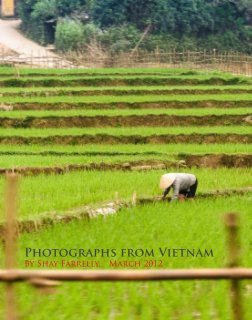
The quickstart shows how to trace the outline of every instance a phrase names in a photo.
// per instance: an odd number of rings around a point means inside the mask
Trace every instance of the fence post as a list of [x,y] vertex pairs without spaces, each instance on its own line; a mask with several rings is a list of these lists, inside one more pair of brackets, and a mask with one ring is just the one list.
[[[16,267],[16,226],[17,204],[18,182],[18,176],[15,174],[8,174],[6,177],[6,186],[5,203],[6,217],[5,240],[5,257],[6,269],[9,269],[10,271]],[[6,285],[6,320],[16,320],[17,318],[15,297],[14,284],[9,281]]]
[[[240,244],[238,235],[239,227],[238,214],[234,213],[228,213],[225,218],[225,222],[228,233],[228,249],[229,255],[228,259],[229,259],[228,263],[230,268],[238,267],[240,262]],[[231,282],[230,294],[231,300],[231,304],[233,315],[233,320],[243,320],[242,304],[242,300],[239,279],[232,279]]]
[[135,206],[136,206],[137,202],[137,195],[136,191],[134,191],[132,197],[132,205]]
[[119,198],[119,194],[116,190],[115,195],[115,204],[118,205],[119,205],[120,201]]

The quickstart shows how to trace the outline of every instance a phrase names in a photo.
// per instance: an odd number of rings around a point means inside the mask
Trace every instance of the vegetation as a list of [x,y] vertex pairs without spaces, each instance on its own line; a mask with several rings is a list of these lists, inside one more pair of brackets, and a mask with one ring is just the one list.
[[[85,249],[104,248],[116,248],[119,257],[121,248],[138,248],[144,245],[144,249],[153,249],[156,254],[155,258],[163,260],[165,268],[215,268],[227,266],[226,235],[223,226],[223,213],[230,208],[241,214],[242,256],[242,266],[250,267],[252,256],[250,246],[251,238],[250,199],[246,196],[235,196],[225,199],[221,198],[202,200],[171,205],[162,203],[158,204],[122,210],[117,216],[94,219],[89,222],[83,221],[78,221],[67,224],[56,225],[46,230],[32,234],[21,234],[18,255],[20,268],[24,266],[24,252],[27,247],[38,248],[81,248]],[[231,315],[228,292],[229,284],[225,282],[193,281],[174,281],[176,282],[122,283],[101,283],[90,282],[80,283],[63,283],[53,295],[40,294],[37,290],[25,284],[17,285],[18,305],[22,315],[27,319],[45,319],[57,314],[57,319],[63,320],[84,317],[88,319],[108,319],[112,314],[116,314],[115,319],[136,319],[141,315],[145,319],[150,320],[154,318],[165,319],[177,316],[184,320],[192,318],[196,313],[201,315],[203,319],[209,319],[213,314],[217,314],[220,320],[230,319]],[[210,257],[203,258],[161,257],[159,248],[165,248],[212,249],[214,253],[214,258]],[[244,294],[244,304],[246,319],[250,319],[251,305],[251,296],[249,282],[241,282]],[[110,258],[99,256],[87,259],[100,262],[100,268],[109,269]],[[62,260],[71,261],[76,259],[70,257],[65,258],[46,258],[46,260]],[[130,259],[143,263],[144,257]],[[0,305],[0,315],[4,318],[3,309]],[[37,312],[32,314],[35,304]],[[143,183],[143,189],[149,181],[148,177],[145,185]],[[37,263],[39,258],[34,259]]]
[[[155,171],[139,172],[105,171],[98,172],[94,171],[75,172],[62,175],[42,175],[34,177],[23,177],[21,183],[21,198],[20,219],[34,218],[39,217],[42,213],[55,211],[64,215],[64,210],[83,205],[94,204],[115,199],[115,192],[119,192],[120,199],[130,200],[134,191],[137,192],[138,197],[159,195],[160,191],[158,183],[160,175],[165,171],[161,170],[153,170]],[[205,168],[201,169],[193,168],[193,171],[200,181],[205,181],[199,185],[199,192],[203,192],[210,191],[233,188],[246,187],[251,185],[250,172],[249,168],[239,168],[231,169],[223,168],[213,169]],[[0,192],[2,199],[0,205],[1,213],[3,208],[3,194],[4,178],[0,176]],[[101,180],[102,182],[102,192],[98,192],[101,190]],[[182,169],[183,173],[186,170]]]
[[235,133],[233,134],[251,134],[251,126],[226,126],[200,127],[200,133],[199,131],[199,127],[189,127],[171,127],[167,128],[163,127],[134,127],[134,131],[131,127],[115,128],[108,127],[106,128],[47,128],[42,129],[38,128],[0,128],[0,136],[4,137],[11,136],[31,137],[70,136],[93,135],[99,135],[126,136],[134,135],[145,136],[153,135],[182,134],[188,135],[196,133],[201,134],[214,134],[218,135]]
[[[65,73],[60,74],[35,74],[31,77],[28,73],[28,75],[24,74],[24,76],[19,80],[27,80],[31,78],[33,80],[44,80],[53,79],[54,76],[60,75],[63,80],[85,79],[89,80],[94,79],[125,79],[146,78],[150,80],[158,78],[163,79],[170,79],[168,78],[181,80],[192,79],[209,79],[210,77],[215,78],[219,78],[225,80],[231,80],[235,81],[242,80],[247,80],[247,83],[251,83],[248,78],[244,76],[237,77],[233,75],[226,73],[200,73],[196,74],[192,73],[187,74],[171,73],[157,73],[151,74],[143,72],[144,73],[127,73],[127,69],[125,69],[122,72],[113,74],[113,73],[102,74],[98,73],[91,74],[89,73],[71,73],[63,74]],[[12,80],[9,74],[3,75],[2,74],[1,80]]]
[[[56,45],[59,50],[65,51],[82,47],[84,50],[87,45],[94,43],[112,52],[128,51],[134,48],[144,32],[149,32],[139,47],[144,50],[165,49],[194,49],[199,48],[225,50],[236,50],[251,53],[252,48],[251,43],[251,6],[248,0],[228,1],[216,1],[198,0],[190,1],[180,0],[175,2],[170,0],[140,1],[123,1],[119,3],[115,0],[74,0],[68,1],[64,0],[52,1],[33,0],[20,2],[18,11],[23,23],[23,29],[32,37],[42,43],[52,42],[56,39]],[[78,34],[79,44],[74,38],[73,42],[68,40],[70,35],[74,36]]]
[[248,105],[252,98],[252,94],[229,94],[201,94],[193,95],[187,94],[172,96],[174,95],[165,95],[159,96],[158,94],[152,95],[145,95],[141,96],[137,95],[115,96],[76,96],[74,99],[70,96],[29,97],[0,97],[0,103],[42,103],[71,103],[75,104],[78,103],[82,103],[111,104],[111,108],[113,103],[120,103],[118,102],[133,104],[133,103],[150,102],[180,101],[184,102],[191,101],[205,101],[209,100],[218,101],[248,101]]
[[[26,155],[29,157],[35,155],[50,155],[91,156],[98,156],[108,155],[112,156],[121,155],[131,155],[133,160],[135,155],[141,156],[150,155],[154,156],[158,155],[162,155],[164,159],[171,156],[185,154],[202,154],[211,153],[218,154],[222,153],[229,154],[243,153],[248,154],[252,154],[252,149],[250,144],[192,144],[174,144],[161,144],[157,145],[153,144],[149,145],[143,144],[126,144],[106,145],[102,144],[74,145],[19,145],[0,145],[0,155]],[[14,135],[21,135],[20,130]],[[1,136],[3,131],[0,130]],[[66,131],[70,129],[65,129]],[[6,134],[11,134],[10,132]],[[32,129],[32,131],[36,129]]]
[[82,23],[72,20],[64,19],[66,20],[60,20],[57,24],[56,32],[55,37],[55,43],[58,49],[62,51],[64,51],[66,47],[69,50],[76,50],[80,48],[82,43],[80,41],[81,36],[82,38],[83,28],[81,24]]
[[[0,168],[7,168],[30,167],[37,167],[54,166],[61,167],[59,166],[78,164],[78,165],[94,163],[106,163],[111,164],[120,163],[124,163],[132,161],[132,155],[115,156],[105,155],[100,155],[94,156],[88,155],[70,156],[72,155],[46,156],[32,156],[20,155],[14,154],[16,155],[7,155],[5,156],[1,155],[0,164]],[[164,160],[164,155],[152,155],[154,154],[144,155],[140,154],[138,155],[134,155],[134,161],[160,160]],[[175,160],[175,156],[170,156],[165,159],[165,161]]]
[[120,85],[124,86],[128,85],[132,86],[152,85],[236,85],[251,84],[251,79],[244,77],[237,77],[230,75],[225,75],[217,76],[211,75],[183,76],[169,76],[161,75],[149,76],[144,74],[142,75],[133,76],[128,75],[98,76],[69,76],[56,78],[52,76],[48,77],[43,76],[39,77],[23,78],[3,77],[0,80],[0,87],[19,87],[42,86],[46,87],[59,86],[57,87],[66,86],[116,86]]
[[219,94],[248,93],[252,93],[252,87],[248,85],[224,86],[208,86],[203,86],[139,86],[125,87],[122,86],[112,87],[50,87],[20,88],[16,87],[0,88],[0,94],[4,97],[13,97],[15,96],[30,97],[59,96],[63,96],[72,95],[76,96],[111,95],[117,96],[134,95],[153,95],[157,93],[160,95],[165,95],[169,94],[176,95],[182,94],[182,93],[191,95],[196,93],[199,94],[215,94],[216,92]]
[[118,110],[114,109],[110,110],[69,110],[37,111],[0,111],[0,117],[5,118],[34,118],[63,117],[90,117],[105,116],[109,117],[118,116],[127,117],[135,115],[137,116],[150,115],[187,116],[197,116],[214,115],[218,116],[223,115],[249,115],[251,111],[251,108],[225,108],[224,109],[218,108],[179,109],[128,109]]
[[[206,73],[200,70],[196,71],[195,70],[179,69],[174,69],[150,68],[109,68],[79,69],[71,68],[71,70],[67,69],[56,69],[52,68],[48,69],[34,68],[19,68],[20,75],[35,76],[46,75],[44,76],[69,75],[113,75],[120,74],[124,75],[137,74],[143,74],[141,75],[147,74],[154,75],[152,74],[177,75],[182,75],[184,76],[189,75],[193,75],[204,74]],[[0,76],[13,75],[15,71],[13,68],[0,66]],[[230,74],[218,71],[210,72],[210,74],[219,75],[224,75],[228,76]]]
[[[0,130],[0,169],[21,167],[60,166],[101,162],[106,163],[160,160],[164,162],[183,160],[188,155],[215,153],[218,160],[225,153],[232,156],[236,167],[222,167],[210,168],[206,166],[201,168],[186,168],[179,166],[171,170],[194,173],[199,181],[198,194],[211,191],[251,187],[251,167],[244,167],[243,157],[252,157],[250,120],[252,95],[245,91],[251,89],[250,79],[219,73],[195,73],[189,70],[149,69],[130,70],[124,69],[87,71],[82,69],[79,73],[72,70],[57,71],[20,69],[21,78],[13,77],[13,68],[0,70],[1,84],[0,95],[7,93],[17,93],[14,97],[0,96],[0,119],[3,126]],[[149,170],[143,171],[115,170],[66,172],[58,174],[60,170],[32,176],[22,176],[20,180],[20,205],[18,219],[28,227],[43,219],[45,230],[31,233],[19,233],[18,266],[24,269],[25,247],[44,248],[96,248],[150,247],[156,250],[160,247],[210,248],[214,250],[214,258],[164,258],[164,268],[176,268],[221,267],[228,263],[224,248],[223,216],[224,212],[240,212],[242,223],[243,266],[250,266],[251,221],[250,217],[251,193],[226,197],[197,198],[194,202],[174,203],[160,203],[123,209],[116,215],[94,219],[48,225],[50,218],[66,221],[66,211],[85,206],[100,208],[102,203],[110,203],[117,199],[131,201],[134,191],[139,198],[160,196],[159,177],[169,169]],[[49,318],[62,320],[71,319],[123,319],[189,319],[199,317],[203,319],[214,318],[224,320],[231,318],[227,292],[227,283],[215,282],[195,282],[119,283],[114,284],[106,283],[64,283],[54,295],[39,295],[35,288],[22,284],[16,285],[20,318],[40,320]],[[154,126],[156,121],[154,115],[205,115],[205,122],[193,127],[188,121],[183,127],[147,127],[145,122],[139,127],[116,127],[108,123],[106,128],[82,127],[68,116],[89,115],[94,120],[103,115],[129,117],[134,114],[147,115]],[[211,126],[210,120],[221,115],[238,115],[238,126],[232,125],[228,121],[222,126]],[[244,301],[247,319],[251,318],[250,287],[243,283]],[[3,222],[5,177],[0,175],[0,223]],[[201,88],[205,92],[194,92],[174,96],[168,92],[161,96],[159,92],[178,88],[186,90]],[[100,268],[110,268],[107,258],[96,257]],[[175,135],[166,143],[160,144],[157,135]],[[38,128],[16,128],[20,124],[28,126],[30,120],[37,122]],[[92,91],[112,90],[109,95],[89,95]],[[43,119],[55,117],[52,128],[48,129]],[[4,319],[3,294],[0,298],[0,317]],[[39,6],[51,6],[62,1],[41,2]],[[71,10],[68,0],[60,14],[66,20],[64,10]],[[242,88],[246,90],[235,94],[226,89]],[[171,109],[165,109],[164,103],[176,101]],[[224,92],[208,93],[208,88],[218,88]],[[155,103],[155,109],[145,108],[149,101]],[[70,106],[71,110],[60,111],[60,105]],[[145,90],[144,94],[131,94],[136,89]],[[0,267],[3,266],[3,250],[0,250]],[[161,87],[163,81],[171,81],[172,85]],[[76,97],[67,96],[70,90],[76,91]],[[141,83],[144,87],[135,87],[136,80]],[[46,96],[48,91],[55,93],[51,98]],[[63,120],[70,128],[62,128]],[[101,144],[103,137],[107,137],[106,144]],[[88,96],[81,96],[81,91],[86,91]],[[26,97],[27,92],[38,95]],[[114,94],[121,89],[121,96]],[[191,82],[202,85],[194,87]],[[124,103],[124,110],[118,107]],[[135,136],[131,141],[128,136]],[[208,144],[200,144],[204,140]],[[47,110],[48,104],[52,110]],[[248,122],[243,121],[246,116]],[[108,108],[103,110],[105,104]]]

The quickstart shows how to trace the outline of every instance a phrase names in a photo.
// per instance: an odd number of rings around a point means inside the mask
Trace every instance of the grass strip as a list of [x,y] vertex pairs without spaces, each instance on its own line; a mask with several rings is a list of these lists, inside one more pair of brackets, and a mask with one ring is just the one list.
[[105,145],[101,144],[77,145],[78,146],[67,145],[63,146],[59,145],[0,145],[0,155],[25,155],[30,156],[37,155],[46,156],[50,155],[65,156],[114,156],[118,155],[123,156],[133,156],[137,155],[142,156],[149,155],[153,156],[157,155],[170,157],[171,156],[183,154],[194,154],[198,155],[203,154],[245,154],[252,154],[252,146],[248,144],[193,144],[184,144],[163,144],[155,145],[137,144],[139,145],[131,144]]
[[[190,75],[196,75],[206,73],[200,70],[196,71],[187,69],[176,68],[172,69],[166,68],[106,68],[84,69],[78,68],[68,69],[64,69],[28,68],[17,68],[19,69],[8,67],[0,67],[0,75],[15,75],[17,70],[19,71],[20,75],[62,75],[77,74],[82,75],[113,74],[111,75],[118,74],[126,75],[129,74],[172,74],[170,75],[176,74],[185,75],[183,76]],[[208,73],[210,74],[228,76],[228,73],[217,71],[213,71]]]
[[95,77],[97,76],[89,77],[88,76],[82,77],[42,77],[20,78],[4,78],[0,79],[0,87],[30,87],[43,86],[47,87],[56,86],[100,86],[115,85],[113,86],[132,85],[198,85],[202,84],[209,85],[220,85],[251,84],[251,79],[244,77],[236,77],[232,76],[226,77],[199,75],[197,76],[190,76],[186,77],[178,76],[167,77],[163,76],[119,76]]
[[180,95],[174,96],[170,95],[164,96],[153,95],[137,96],[132,95],[128,96],[83,96],[75,96],[73,102],[73,97],[69,96],[61,96],[39,97],[0,97],[0,103],[59,103],[79,103],[77,102],[86,103],[97,103],[103,104],[124,102],[126,103],[149,102],[182,101],[182,102],[193,101],[205,101],[209,100],[224,101],[245,101],[252,102],[252,94],[214,94],[192,95],[184,94],[186,95]]
[[108,109],[101,110],[97,109],[93,110],[56,110],[58,111],[50,110],[36,110],[22,111],[18,110],[8,111],[0,111],[0,118],[23,118],[21,119],[30,118],[37,118],[60,117],[58,118],[67,117],[99,117],[104,116],[109,117],[118,116],[122,117],[139,116],[155,115],[178,116],[189,116],[224,115],[247,115],[252,114],[252,107],[247,107],[245,108],[207,108],[185,109],[121,109],[114,109],[110,110]]
[[39,97],[48,96],[57,96],[72,95],[76,96],[107,95],[132,95],[155,94],[163,94],[161,95],[171,94],[175,95],[182,94],[222,94],[233,93],[237,94],[246,93],[251,93],[252,89],[251,85],[238,85],[234,86],[230,85],[231,86],[140,86],[128,87],[130,86],[122,87],[62,87],[63,88],[57,87],[47,88],[43,87],[27,88],[16,88],[14,87],[0,88],[0,94],[3,96],[41,96]]
[[242,167],[247,168],[252,167],[252,154],[238,154],[234,155],[222,154],[192,155],[181,155],[177,156],[173,155],[168,156],[163,154],[154,155],[148,154],[135,154],[132,161],[132,155],[88,155],[57,155],[47,154],[39,155],[31,154],[27,156],[18,154],[6,155],[1,154],[0,167],[0,174],[5,175],[8,170],[14,171],[22,175],[55,174],[63,174],[72,171],[76,171],[95,170],[100,171],[109,170],[132,170],[136,171],[149,170],[156,170],[165,169],[170,170],[180,168],[201,167],[208,168],[206,167],[215,168],[219,167],[238,168]]
[[132,134],[142,136],[158,135],[175,134],[173,135],[180,134],[188,135],[193,134],[214,134],[218,135],[227,134],[252,134],[252,129],[248,126],[228,126],[198,127],[189,127],[154,127],[156,128],[148,127],[137,127],[133,129],[128,127],[122,128],[47,128],[43,129],[37,128],[28,128],[24,129],[18,128],[0,128],[0,137],[14,136],[29,137],[39,137],[62,136],[95,135],[99,134],[102,135],[125,136],[131,136]]
[[1,155],[0,162],[0,168],[11,168],[26,167],[30,167],[37,166],[35,167],[56,166],[79,164],[102,163],[113,164],[131,162],[132,160],[137,161],[154,161],[158,160],[167,161],[176,161],[176,156],[153,155],[147,154],[148,155],[136,154],[133,159],[131,155],[122,155],[118,156],[104,155],[98,155],[94,156],[88,155],[78,155],[74,156],[70,155],[61,155],[57,156],[49,155],[45,156],[35,155],[16,155]]

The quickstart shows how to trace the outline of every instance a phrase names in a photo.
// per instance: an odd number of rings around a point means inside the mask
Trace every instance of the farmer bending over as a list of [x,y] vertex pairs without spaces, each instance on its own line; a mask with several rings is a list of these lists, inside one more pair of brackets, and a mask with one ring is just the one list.
[[193,199],[195,196],[197,188],[198,183],[197,179],[194,174],[180,173],[169,173],[161,176],[160,183],[160,188],[165,190],[164,191],[161,199],[165,199],[166,196],[169,192],[171,188],[173,188],[173,192],[172,201],[176,200],[177,199],[184,200],[184,198],[188,198]]

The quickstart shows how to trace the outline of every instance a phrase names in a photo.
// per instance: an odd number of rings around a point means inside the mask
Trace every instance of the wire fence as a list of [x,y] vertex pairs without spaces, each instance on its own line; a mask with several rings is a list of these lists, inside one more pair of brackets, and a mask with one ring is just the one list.
[[133,68],[148,67],[179,68],[207,71],[218,70],[228,72],[239,75],[252,76],[252,55],[248,55],[237,52],[217,52],[216,50],[208,51],[186,51],[180,52],[174,51],[164,52],[157,50],[153,52],[147,52],[137,51],[126,53],[111,54],[98,50],[92,50],[88,52],[69,52],[61,55],[57,55],[49,52],[48,55],[42,55],[38,52],[33,52],[29,55],[22,55],[10,54],[2,50],[0,53],[0,65],[23,66],[49,68],[110,68],[129,67]]

